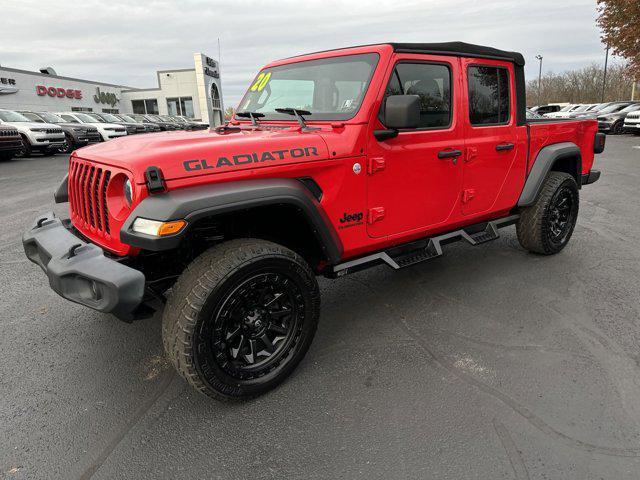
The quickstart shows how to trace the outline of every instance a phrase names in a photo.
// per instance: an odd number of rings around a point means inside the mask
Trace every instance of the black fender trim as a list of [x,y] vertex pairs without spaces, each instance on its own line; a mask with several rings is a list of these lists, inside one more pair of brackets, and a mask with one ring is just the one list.
[[[120,232],[121,241],[132,246],[153,251],[169,250],[177,247],[191,225],[199,219],[215,215],[267,205],[293,205],[302,211],[328,260],[332,264],[336,264],[340,261],[343,251],[342,244],[320,204],[303,184],[295,179],[262,179],[220,183],[183,188],[147,197],[135,208],[123,225]],[[177,234],[160,238],[133,232],[131,228],[134,220],[139,217],[161,221],[167,221],[183,219],[188,222],[187,228]]]
[[54,193],[54,197],[55,203],[65,203],[69,201],[68,192],[68,174],[66,174],[64,178]]
[[517,204],[520,208],[532,205],[535,201],[545,179],[547,175],[557,161],[563,158],[578,156],[578,164],[576,170],[573,175],[580,188],[581,184],[581,171],[582,167],[580,147],[571,142],[563,142],[561,143],[546,146],[541,149],[537,156],[526,181]]

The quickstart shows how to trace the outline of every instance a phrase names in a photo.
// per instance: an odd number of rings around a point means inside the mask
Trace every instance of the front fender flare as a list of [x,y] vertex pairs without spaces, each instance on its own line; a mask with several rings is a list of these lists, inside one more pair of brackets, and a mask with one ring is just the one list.
[[575,144],[571,142],[564,142],[545,146],[539,152],[527,178],[517,204],[520,208],[532,205],[535,201],[547,175],[557,161],[563,158],[570,157],[578,157],[577,171],[572,174],[580,187],[581,183],[581,153],[579,147]]
[[[237,181],[181,188],[161,194],[151,195],[138,204],[121,228],[120,237],[122,242],[145,250],[160,251],[176,248],[192,224],[199,219],[215,215],[262,206],[283,204],[295,206],[302,211],[328,260],[333,264],[339,263],[343,250],[340,240],[321,206],[305,186],[298,180],[287,178],[283,179],[268,179]],[[186,229],[178,234],[159,238],[134,232],[131,228],[134,220],[139,217],[161,221],[167,221],[183,219],[188,222]]]

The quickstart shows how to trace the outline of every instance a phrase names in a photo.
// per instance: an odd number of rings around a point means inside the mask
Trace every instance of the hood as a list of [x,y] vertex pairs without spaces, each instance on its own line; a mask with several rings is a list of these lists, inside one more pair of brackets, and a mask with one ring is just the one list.
[[86,160],[112,165],[129,170],[134,176],[136,183],[144,183],[144,171],[151,166],[160,168],[166,181],[185,177],[255,169],[269,166],[290,164],[328,159],[328,149],[322,137],[314,132],[301,132],[298,128],[284,130],[249,130],[219,133],[213,130],[178,131],[123,137],[83,148],[78,156]]
[[60,126],[53,124],[38,122],[3,122],[3,124],[12,126],[17,127],[21,127],[30,129],[34,128],[47,129],[53,129],[62,130]]

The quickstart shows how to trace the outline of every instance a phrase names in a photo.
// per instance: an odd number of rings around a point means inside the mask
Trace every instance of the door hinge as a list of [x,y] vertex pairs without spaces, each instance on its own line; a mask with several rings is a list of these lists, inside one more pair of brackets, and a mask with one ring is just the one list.
[[368,212],[368,218],[367,220],[369,224],[372,224],[383,219],[385,216],[385,211],[384,207],[373,207],[375,208],[370,208]]
[[368,168],[367,173],[371,175],[386,168],[386,163],[384,158],[380,157],[369,158],[368,164]]
[[465,204],[472,200],[475,196],[475,189],[465,189],[462,193],[462,203]]
[[466,152],[465,158],[465,162],[470,162],[477,158],[478,152],[477,148],[475,147],[467,147]]

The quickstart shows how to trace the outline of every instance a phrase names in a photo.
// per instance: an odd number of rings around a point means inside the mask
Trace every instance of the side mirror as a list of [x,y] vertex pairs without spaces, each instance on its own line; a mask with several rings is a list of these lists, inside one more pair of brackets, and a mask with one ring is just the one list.
[[420,118],[420,98],[416,95],[393,95],[385,98],[384,123],[388,130],[378,130],[374,131],[374,136],[379,140],[385,140],[397,136],[398,130],[403,129],[415,128],[419,126]]

